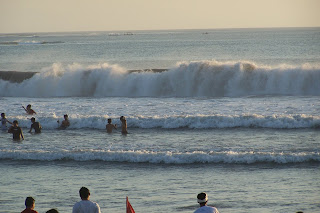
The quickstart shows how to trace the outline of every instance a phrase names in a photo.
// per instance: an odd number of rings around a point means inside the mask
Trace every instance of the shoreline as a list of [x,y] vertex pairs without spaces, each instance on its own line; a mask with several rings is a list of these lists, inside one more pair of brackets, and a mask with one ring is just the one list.
[[[20,83],[26,80],[31,78],[36,74],[40,72],[31,72],[13,71],[0,71],[0,80],[8,81],[12,83]],[[129,73],[138,72],[151,72],[158,73],[163,72],[169,70],[167,69],[143,69],[141,70],[128,70]]]

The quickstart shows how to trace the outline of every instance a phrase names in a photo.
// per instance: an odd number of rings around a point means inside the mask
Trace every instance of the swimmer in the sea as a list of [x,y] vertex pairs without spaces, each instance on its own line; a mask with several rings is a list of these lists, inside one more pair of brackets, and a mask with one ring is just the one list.
[[12,133],[13,135],[13,140],[18,141],[22,139],[23,141],[24,139],[24,138],[22,130],[18,125],[18,121],[16,120],[14,120],[13,123],[13,125],[9,128],[8,133]]
[[32,117],[31,120],[32,124],[30,128],[29,133],[33,132],[32,131],[33,128],[35,131],[35,133],[41,133],[42,128],[39,122],[36,122],[34,117]]
[[127,129],[127,124],[126,120],[124,116],[121,116],[120,119],[122,126],[122,131],[121,129],[122,134],[125,134],[123,135],[128,134]]
[[31,110],[31,105],[29,105],[31,104],[27,105],[26,109],[24,106],[22,106],[23,108],[26,112],[26,113],[30,115],[37,114],[32,108]]
[[110,123],[113,121],[112,120],[112,119],[109,118],[108,120],[108,124],[106,126],[107,133],[112,133],[113,128],[114,129],[118,129],[115,127],[117,127],[115,123],[115,125]]
[[7,123],[12,124],[6,117],[5,113],[1,113],[1,120],[0,118],[1,122],[1,130],[6,131],[7,131]]
[[[65,129],[70,126],[70,121],[69,123],[68,115],[66,114],[64,115],[64,119],[61,123],[61,127],[60,125],[59,129]],[[61,121],[58,120],[57,122],[59,123]]]

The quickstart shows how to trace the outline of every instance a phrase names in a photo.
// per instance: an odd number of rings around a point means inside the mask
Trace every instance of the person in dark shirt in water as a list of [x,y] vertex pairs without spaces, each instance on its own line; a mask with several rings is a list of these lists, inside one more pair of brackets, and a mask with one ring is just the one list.
[[13,140],[14,140],[18,141],[22,139],[23,141],[24,139],[24,138],[22,130],[18,125],[18,121],[16,120],[14,120],[13,123],[13,125],[9,128],[8,133],[12,133],[13,135]]
[[34,117],[32,117],[31,120],[32,124],[30,128],[29,133],[33,132],[32,131],[33,128],[35,131],[35,133],[41,133],[41,130],[42,128],[39,122],[36,122]]

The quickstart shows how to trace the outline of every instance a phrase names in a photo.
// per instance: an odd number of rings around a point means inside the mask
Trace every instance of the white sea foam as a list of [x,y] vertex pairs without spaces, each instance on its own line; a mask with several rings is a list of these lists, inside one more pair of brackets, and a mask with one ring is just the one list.
[[[270,128],[285,129],[308,128],[320,128],[320,116],[303,115],[277,115],[267,116],[254,114],[234,115],[221,115],[198,115],[192,116],[188,115],[184,116],[159,116],[159,115],[151,117],[145,116],[137,116],[127,117],[128,124],[128,128],[140,128],[144,129],[155,128],[162,128],[166,129],[183,128],[199,129],[206,128],[233,128],[237,127],[246,128]],[[121,125],[118,118],[114,117],[104,116],[76,115],[70,117],[71,126],[68,128],[73,129],[89,128],[96,129],[104,129],[108,118],[112,118],[115,124]],[[37,117],[37,121],[39,121],[44,129],[54,129],[58,127],[57,120],[59,119],[54,115],[51,117]],[[19,125],[22,127],[29,128],[31,123],[29,119],[24,116],[18,116],[9,118],[12,120],[19,120]]]
[[13,97],[67,97],[74,96],[79,97],[83,96],[108,97],[112,96],[127,97],[219,97],[227,96],[234,97],[256,95],[320,96],[320,67],[315,65],[313,66],[306,64],[299,66],[294,66],[284,65],[276,67],[270,67],[256,64],[252,62],[229,62],[207,61],[201,61],[199,62],[181,62],[175,67],[167,71],[158,73],[152,72],[130,72],[116,65],[102,64],[85,67],[75,64],[66,67],[59,64],[55,64],[21,83],[12,83],[0,80],[0,96]]
[[210,153],[200,152],[177,153],[171,152],[155,152],[143,150],[128,151],[118,150],[120,151],[100,150],[87,150],[63,151],[57,152],[38,150],[40,151],[33,151],[19,150],[9,151],[0,150],[0,160],[10,159],[13,160],[28,160],[51,161],[61,160],[84,161],[91,161],[120,162],[145,163],[183,164],[190,164],[201,163],[214,164],[218,163],[231,164],[244,164],[267,163],[287,164],[292,163],[320,162],[320,153],[304,153],[306,152],[296,153],[252,152],[236,152],[232,151],[220,152],[208,152]]

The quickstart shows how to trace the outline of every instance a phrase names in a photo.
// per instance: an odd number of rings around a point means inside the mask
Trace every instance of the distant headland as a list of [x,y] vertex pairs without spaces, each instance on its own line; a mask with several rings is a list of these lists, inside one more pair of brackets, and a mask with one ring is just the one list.
[[[9,81],[13,83],[19,83],[24,82],[22,81],[32,78],[36,73],[40,73],[38,72],[30,72],[12,71],[0,71],[0,79],[2,80]],[[167,71],[169,69],[143,69],[141,70],[131,70],[127,71],[130,73],[135,72],[157,72],[155,73]]]

